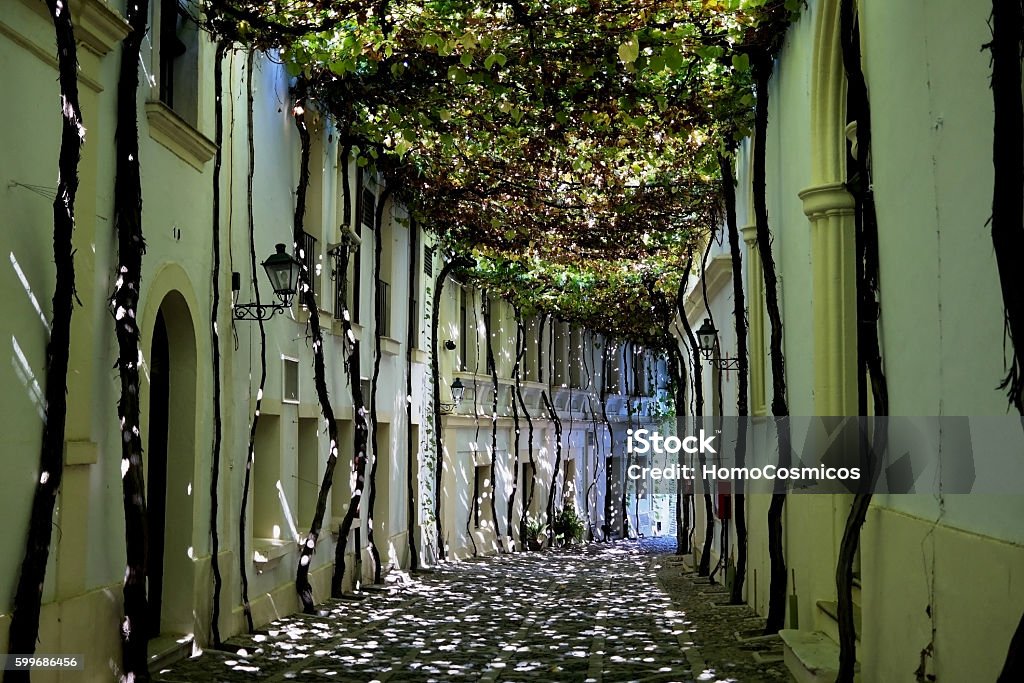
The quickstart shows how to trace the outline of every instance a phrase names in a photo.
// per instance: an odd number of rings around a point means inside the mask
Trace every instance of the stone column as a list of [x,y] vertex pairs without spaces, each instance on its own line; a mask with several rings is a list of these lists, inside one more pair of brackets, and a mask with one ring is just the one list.
[[840,182],[809,187],[799,193],[804,211],[811,223],[811,250],[813,314],[814,394],[815,414],[825,416],[853,415],[857,413],[857,351],[854,199]]

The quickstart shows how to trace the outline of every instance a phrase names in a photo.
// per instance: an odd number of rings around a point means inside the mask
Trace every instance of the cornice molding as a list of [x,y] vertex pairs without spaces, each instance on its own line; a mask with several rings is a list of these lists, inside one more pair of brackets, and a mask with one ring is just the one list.
[[201,172],[208,161],[213,158],[217,148],[216,144],[191,126],[182,118],[161,101],[146,101],[145,108],[151,137],[179,157]]
[[[76,39],[79,43],[99,57],[105,56],[129,34],[130,26],[120,13],[103,0],[71,0],[70,4]],[[49,20],[49,14],[44,2],[37,0],[20,0],[42,16]]]
[[[719,254],[712,258],[701,277],[705,280],[708,300],[713,301],[717,294],[730,282],[732,273],[732,260],[730,254]],[[694,321],[699,317],[698,312],[704,309],[703,288],[698,279],[697,283],[687,296],[685,305],[688,319]]]

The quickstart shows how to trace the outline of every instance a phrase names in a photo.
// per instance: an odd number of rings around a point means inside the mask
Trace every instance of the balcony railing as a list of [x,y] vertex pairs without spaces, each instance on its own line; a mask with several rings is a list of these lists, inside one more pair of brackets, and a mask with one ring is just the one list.
[[347,272],[348,258],[346,258],[347,251],[347,247],[343,246],[332,251],[335,288],[334,315],[335,319],[341,319],[345,308],[347,304],[347,297],[348,281]]
[[303,264],[306,274],[305,278],[310,288],[311,292],[315,294],[317,274],[316,268],[317,262],[317,251],[316,247],[317,239],[313,236],[304,232],[303,234],[300,252],[301,256],[300,260]]
[[376,292],[376,301],[375,312],[377,329],[380,336],[389,337],[390,333],[391,308],[390,301],[390,284],[378,278]]

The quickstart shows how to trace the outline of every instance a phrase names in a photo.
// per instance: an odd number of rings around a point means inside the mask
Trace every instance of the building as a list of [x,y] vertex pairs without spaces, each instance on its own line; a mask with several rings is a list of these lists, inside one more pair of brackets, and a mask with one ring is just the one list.
[[[275,302],[259,264],[281,243],[302,257],[315,292],[327,366],[328,391],[338,422],[341,453],[310,573],[316,599],[328,598],[340,525],[355,486],[351,465],[355,418],[349,378],[345,376],[343,310],[348,308],[359,355],[359,385],[368,405],[376,387],[376,495],[372,511],[366,494],[349,540],[345,589],[374,578],[367,541],[370,523],[384,572],[410,567],[412,543],[426,563],[437,559],[431,491],[434,476],[430,314],[442,258],[430,235],[411,227],[403,207],[387,200],[378,179],[341,160],[337,133],[316,111],[306,112],[312,139],[304,241],[293,250],[293,215],[300,156],[288,75],[273,59],[229,51],[222,62],[224,91],[214,92],[215,46],[165,2],[152,2],[151,33],[143,46],[138,106],[146,252],[139,314],[145,375],[141,386],[150,543],[151,654],[159,658],[212,642],[211,488],[215,425],[214,386],[220,385],[221,467],[217,495],[222,638],[244,630],[242,570],[256,626],[298,609],[294,583],[299,541],[311,527],[329,443],[313,382],[310,313],[295,302],[263,323],[237,319],[260,283],[262,304]],[[81,163],[75,234],[78,306],[74,314],[64,479],[54,521],[57,530],[46,577],[39,652],[87,653],[85,677],[90,680],[112,679],[120,667],[119,629],[125,562],[114,336],[107,300],[112,290],[116,243],[111,219],[119,46],[127,31],[121,1],[72,1],[79,47],[81,98],[88,133]],[[8,424],[0,511],[12,530],[27,529],[43,415],[41,390],[52,282],[52,188],[59,143],[53,31],[42,2],[13,0],[0,6],[0,60],[7,97],[0,111],[4,285],[0,316],[9,323],[1,409]],[[550,319],[543,336],[531,318],[524,347],[523,404],[534,420],[535,451],[520,443],[520,490],[537,481],[529,515],[542,519],[547,499],[574,504],[596,536],[623,534],[620,508],[605,519],[605,490],[621,497],[625,469],[621,434],[628,424],[651,419],[648,406],[664,383],[652,355],[614,345],[607,371],[598,360],[609,339]],[[520,493],[509,525],[507,507],[515,440],[511,410],[515,340],[512,309],[498,300],[489,311],[499,389],[494,445],[478,291],[451,280],[441,297],[441,400],[446,403],[455,377],[474,390],[442,420],[444,458],[441,511],[449,558],[496,551],[495,527],[518,538],[523,501]],[[0,595],[13,596],[25,536],[12,532],[0,539]],[[482,495],[494,481],[503,499],[494,520],[488,506],[470,506],[474,488]],[[245,489],[250,427],[260,399],[248,493]],[[609,421],[601,419],[599,386],[608,372]],[[6,638],[11,604],[0,601],[0,638]],[[358,245],[343,275],[339,245]],[[214,206],[215,159],[220,150],[220,207]],[[546,392],[561,423],[561,449],[555,419],[541,405]],[[346,178],[354,209],[346,222],[342,195]],[[214,211],[221,226],[219,263],[214,257]],[[214,139],[218,97],[225,124],[221,140]],[[379,231],[373,221],[378,201],[385,201]],[[266,383],[260,389],[261,357],[266,360]],[[380,269],[374,267],[376,240],[381,246]],[[219,378],[213,367],[215,344],[220,356]],[[213,320],[214,292],[221,302]]]
[[[997,387],[1005,374],[1002,300],[987,222],[991,211],[993,106],[989,83],[989,7],[982,3],[933,2],[920,4],[863,0],[858,3],[863,61],[874,124],[871,152],[878,221],[881,292],[881,341],[892,416],[1006,416],[1006,394]],[[845,190],[848,141],[856,142],[856,125],[847,119],[847,90],[841,55],[838,0],[813,0],[788,32],[771,79],[767,164],[767,201],[779,278],[790,413],[795,416],[857,415],[853,197]],[[855,601],[861,614],[858,653],[861,680],[995,680],[1024,607],[1024,535],[1019,524],[1024,502],[1020,495],[875,495],[862,533]],[[799,680],[832,680],[827,667],[813,676],[803,633],[823,632],[827,639],[815,654],[836,660],[836,564],[851,497],[790,495],[784,513],[785,545],[792,595],[787,621],[787,664]],[[738,157],[738,214],[745,244],[743,262],[751,347],[750,405],[753,416],[770,416],[771,378],[761,265],[756,249],[751,184],[751,145],[748,139]],[[706,308],[698,281],[686,303],[688,320],[697,328],[710,309],[721,332],[723,355],[735,355],[728,243],[713,247],[705,278],[710,302]],[[747,500],[750,535],[746,598],[763,615],[767,610],[769,568],[763,528],[768,499],[754,496]],[[735,372],[719,381],[704,364],[704,384],[722,392],[724,415],[736,415]],[[716,401],[708,403],[704,414],[719,414]]]

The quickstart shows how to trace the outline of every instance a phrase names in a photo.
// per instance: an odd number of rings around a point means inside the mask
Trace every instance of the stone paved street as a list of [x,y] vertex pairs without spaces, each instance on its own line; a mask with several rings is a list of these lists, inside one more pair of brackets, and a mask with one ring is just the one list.
[[785,680],[780,667],[757,665],[732,634],[756,624],[747,608],[729,608],[706,616],[707,628],[688,614],[687,601],[705,612],[712,608],[704,590],[717,588],[684,579],[679,559],[667,554],[675,545],[662,540],[589,545],[584,548],[513,554],[450,564],[383,591],[373,592],[361,601],[333,600],[323,605],[318,616],[296,615],[276,621],[255,634],[236,637],[225,646],[238,652],[209,651],[159,672],[157,680],[169,682],[258,680],[271,681],[738,681]]

